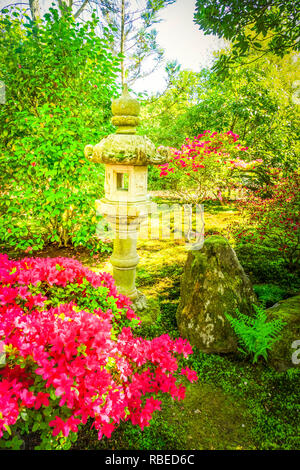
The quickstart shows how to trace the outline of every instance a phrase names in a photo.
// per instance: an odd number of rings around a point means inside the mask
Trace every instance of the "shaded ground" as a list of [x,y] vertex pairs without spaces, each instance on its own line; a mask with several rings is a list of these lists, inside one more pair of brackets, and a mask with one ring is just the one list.
[[[80,246],[75,248],[76,247],[57,247],[57,245],[53,245],[49,244],[41,250],[30,253],[26,253],[20,250],[17,251],[12,249],[5,249],[5,253],[11,258],[17,259],[21,259],[27,257],[43,257],[41,258],[49,257],[53,258],[56,257],[60,257],[75,258],[85,265],[89,267],[97,267],[99,263],[103,262],[110,256],[106,253],[100,253],[96,255],[91,255],[90,251],[84,247]],[[1,251],[4,252],[3,248]]]

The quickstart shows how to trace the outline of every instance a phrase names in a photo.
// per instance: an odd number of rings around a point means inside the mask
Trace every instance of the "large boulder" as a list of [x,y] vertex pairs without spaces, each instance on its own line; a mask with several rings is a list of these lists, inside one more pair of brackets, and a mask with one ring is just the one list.
[[[293,353],[300,349],[300,344],[292,346],[295,341],[300,340],[300,295],[296,295],[285,300],[279,302],[267,310],[270,319],[279,319],[285,322],[286,324],[281,332],[280,339],[274,343],[272,348],[268,355],[270,364],[279,371],[283,371],[293,367],[300,367],[296,362],[292,360]],[[298,353],[296,358],[300,358],[300,353]]]
[[211,353],[227,353],[237,351],[237,337],[224,314],[229,313],[234,316],[236,307],[243,313],[253,315],[253,303],[256,303],[256,297],[250,282],[227,239],[219,236],[213,236],[206,239],[201,250],[191,250],[188,255],[181,281],[181,297],[176,315],[178,327],[181,335],[189,340],[191,344],[197,346],[201,351]]

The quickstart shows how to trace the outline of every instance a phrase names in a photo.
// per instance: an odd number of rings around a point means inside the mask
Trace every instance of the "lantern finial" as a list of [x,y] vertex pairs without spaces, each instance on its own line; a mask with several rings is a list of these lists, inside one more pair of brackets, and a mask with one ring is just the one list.
[[119,98],[113,101],[111,107],[113,115],[112,120],[112,124],[117,127],[116,134],[136,134],[136,127],[139,123],[139,120],[138,116],[140,111],[140,106],[137,100],[129,94],[127,84],[124,84],[122,94]]

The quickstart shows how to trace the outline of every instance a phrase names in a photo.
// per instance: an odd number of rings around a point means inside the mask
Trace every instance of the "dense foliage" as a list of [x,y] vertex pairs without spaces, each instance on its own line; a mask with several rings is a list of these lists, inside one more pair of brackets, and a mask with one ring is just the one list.
[[262,245],[277,250],[277,254],[284,259],[291,271],[296,271],[299,266],[300,248],[300,222],[299,215],[300,211],[299,184],[299,173],[296,172],[284,178],[278,174],[276,184],[270,184],[248,193],[247,198],[239,203],[243,218],[242,226],[235,227],[234,232],[238,241],[238,245],[250,243],[258,245]]
[[109,37],[100,38],[96,35],[97,19],[93,18],[83,24],[77,24],[72,16],[59,17],[56,10],[51,10],[39,24],[34,26],[29,18],[21,19],[16,12],[11,16],[4,12],[0,19],[1,36],[0,41],[1,80],[6,84],[6,103],[0,106],[0,174],[1,182],[0,205],[1,216],[0,239],[5,244],[23,250],[38,250],[46,243],[53,242],[61,246],[82,244],[91,248],[100,244],[95,237],[96,218],[95,201],[103,192],[103,168],[89,161],[83,154],[84,145],[98,141],[102,135],[109,132],[110,102],[115,91],[119,60],[109,51]]
[[[253,62],[257,56],[254,52],[249,58],[249,64],[243,62],[235,64],[222,79],[210,69],[202,69],[199,73],[183,70],[174,74],[172,83],[163,95],[148,100],[142,110],[143,116],[142,131],[151,137],[155,143],[180,148],[186,137],[192,138],[207,129],[213,129],[219,132],[230,131],[239,135],[241,140],[251,149],[252,159],[263,159],[265,166],[280,167],[286,172],[297,168],[299,151],[299,100],[296,86],[299,72],[299,58],[291,54],[281,59],[270,54],[265,57],[263,61]],[[263,172],[259,179],[265,180]]]
[[[82,432],[76,444],[77,448],[121,449],[160,449],[164,450],[177,449],[260,449],[299,449],[300,443],[299,437],[295,431],[298,422],[299,368],[290,369],[284,372],[278,372],[262,359],[253,365],[248,357],[241,354],[223,355],[204,353],[193,347],[193,354],[184,360],[183,367],[187,366],[196,370],[199,378],[198,382],[190,387],[186,394],[186,399],[171,407],[167,396],[163,399],[162,412],[155,415],[149,426],[143,432],[137,427],[129,425],[120,426],[109,440],[105,438],[98,442],[96,431]],[[173,256],[165,256],[170,253],[165,241],[160,241],[161,257],[155,257],[155,261],[147,265],[144,270],[138,269],[138,279],[142,288],[159,298],[161,312],[156,321],[142,328],[145,335],[150,338],[166,332],[175,337],[179,335],[176,323],[176,313],[180,292],[180,280],[183,266],[180,259],[176,258],[176,247],[173,247]],[[219,220],[226,211],[220,206],[216,206],[215,210]],[[268,259],[259,258],[263,270]],[[238,411],[242,407],[246,410],[246,416],[242,416]],[[264,287],[270,289],[275,293],[275,284]],[[280,282],[275,272],[272,282]],[[205,221],[209,227],[211,212]],[[146,253],[151,252],[151,246],[146,245]],[[281,298],[276,294],[273,304]],[[281,332],[284,339],[285,330]],[[246,435],[250,441],[245,442]]]
[[194,18],[195,22],[204,30],[206,34],[215,34],[233,42],[232,56],[222,55],[218,64],[218,69],[221,69],[231,64],[236,57],[248,55],[250,49],[256,49],[262,56],[269,52],[274,53],[282,57],[291,50],[299,50],[299,5],[297,1],[293,0],[226,0],[221,2],[217,0],[196,0],[196,10]]
[[[65,258],[26,258],[21,261],[13,261],[1,254],[0,277],[0,315],[1,319],[0,338],[5,343],[6,365],[1,369],[0,394],[0,433],[6,448],[22,444],[16,433],[40,432],[41,443],[39,448],[68,448],[76,437],[74,433],[91,417],[100,439],[104,433],[108,438],[121,421],[128,420],[142,428],[148,425],[154,411],[160,409],[159,393],[167,393],[179,400],[184,397],[185,387],[175,379],[179,372],[176,356],[182,354],[186,357],[193,352],[188,342],[181,339],[173,340],[166,334],[152,340],[146,340],[133,335],[132,329],[138,322],[127,298],[117,293],[112,277],[105,273],[98,275],[83,267],[78,261]],[[185,367],[180,373],[192,381],[197,379],[196,373]]]

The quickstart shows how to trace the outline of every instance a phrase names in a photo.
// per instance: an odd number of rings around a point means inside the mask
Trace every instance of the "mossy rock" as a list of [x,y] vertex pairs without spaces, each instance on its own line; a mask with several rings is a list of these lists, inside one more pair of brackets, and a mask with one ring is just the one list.
[[[300,340],[300,294],[276,303],[273,307],[267,309],[270,319],[280,319],[286,323],[281,333],[280,339],[273,345],[272,349],[269,353],[269,363],[275,368],[281,372],[293,367],[300,367],[300,364],[296,364],[292,362],[292,356],[300,346],[296,348],[292,348],[292,344],[297,340]],[[298,354],[298,358],[300,358],[300,354]]]
[[202,249],[189,251],[181,282],[181,295],[176,317],[179,330],[181,335],[189,340],[191,344],[198,347],[201,351],[211,353],[227,353],[237,351],[237,338],[224,313],[229,313],[234,316],[237,307],[242,313],[252,315],[253,311],[253,305],[257,300],[250,282],[238,260],[236,255],[226,238],[219,236],[213,236],[206,239]]

